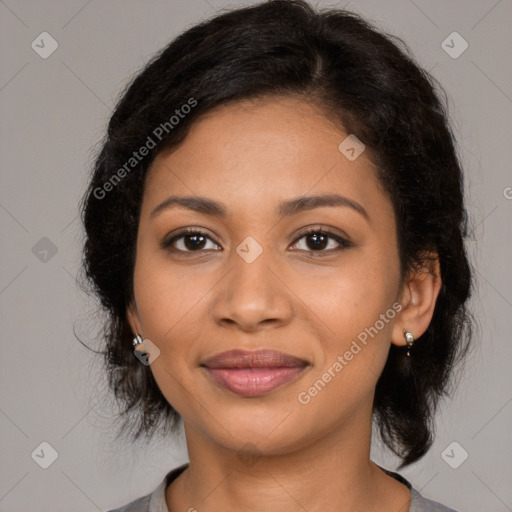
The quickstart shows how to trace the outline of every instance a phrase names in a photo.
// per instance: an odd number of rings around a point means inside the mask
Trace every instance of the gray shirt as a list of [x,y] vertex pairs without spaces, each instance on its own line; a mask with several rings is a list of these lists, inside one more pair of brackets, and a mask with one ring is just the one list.
[[[106,512],[171,512],[167,507],[165,499],[165,492],[168,485],[174,480],[190,465],[186,463],[169,472],[155,490],[151,493],[135,500],[119,508],[113,509]],[[408,512],[456,512],[455,510],[433,501],[426,499],[416,490],[412,486],[405,478],[398,474],[384,469],[385,472],[405,485],[411,490],[411,503]]]

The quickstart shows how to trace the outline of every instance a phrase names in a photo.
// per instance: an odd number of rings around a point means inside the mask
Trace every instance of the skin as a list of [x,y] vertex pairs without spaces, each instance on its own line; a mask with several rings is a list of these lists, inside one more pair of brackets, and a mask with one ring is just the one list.
[[[390,200],[380,186],[368,150],[351,162],[337,148],[348,134],[327,119],[320,109],[298,97],[273,97],[255,102],[245,101],[219,107],[197,121],[180,147],[158,154],[147,176],[140,218],[134,279],[134,299],[126,314],[132,330],[153,342],[161,352],[149,367],[165,397],[182,416],[191,465],[165,490],[169,510],[225,511],[232,510],[280,512],[333,510],[408,511],[411,492],[370,461],[372,403],[377,380],[384,366],[391,343],[405,346],[404,328],[418,338],[429,326],[441,283],[438,268],[421,268],[401,281],[394,212]],[[206,357],[235,348],[250,350],[270,348],[307,360],[309,365],[298,378],[268,394],[256,397],[241,397],[216,385],[199,365]],[[309,389],[350,347],[357,335],[372,325],[397,302],[403,307],[306,406],[297,400],[298,394]],[[324,206],[281,218],[276,212],[279,202],[297,197],[338,193],[362,205],[369,219],[348,206]],[[167,208],[151,218],[150,213],[170,195],[208,197],[224,204],[229,214],[224,219],[179,207]],[[198,228],[208,237],[199,248],[186,238],[176,239],[173,250],[159,247],[166,237],[184,227]],[[308,227],[321,227],[348,239],[352,245],[344,247],[330,237],[322,243],[301,234]],[[250,235],[264,251],[250,264],[235,250]]]

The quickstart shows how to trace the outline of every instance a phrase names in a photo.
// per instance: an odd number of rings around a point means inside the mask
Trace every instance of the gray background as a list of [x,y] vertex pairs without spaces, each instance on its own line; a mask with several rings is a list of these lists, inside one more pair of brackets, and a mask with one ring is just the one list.
[[[148,446],[115,445],[110,429],[112,411],[105,396],[101,361],[75,339],[72,328],[91,348],[100,346],[94,335],[100,326],[93,301],[78,290],[75,281],[80,259],[81,228],[76,206],[85,188],[95,145],[99,141],[121,87],[151,56],[184,29],[223,8],[252,3],[218,0],[140,1],[133,0],[45,1],[0,0],[1,67],[0,71],[1,165],[0,219],[2,234],[0,281],[2,356],[1,360],[0,449],[0,512],[106,510],[153,490],[168,470],[188,460],[184,439],[155,441]],[[465,512],[512,511],[512,488],[510,481],[512,395],[510,363],[510,318],[512,314],[511,241],[512,184],[511,161],[511,136],[512,88],[510,63],[512,6],[511,0],[450,1],[398,0],[383,2],[363,0],[339,4],[363,14],[383,29],[404,39],[420,62],[437,77],[449,93],[451,115],[467,177],[468,205],[475,227],[469,249],[475,265],[478,291],[470,304],[479,324],[474,350],[453,400],[444,405],[438,417],[438,437],[427,457],[402,472],[424,494]],[[45,60],[30,45],[45,30],[58,42],[58,49]],[[440,45],[455,30],[470,44],[467,50],[454,59]],[[456,469],[451,468],[441,454],[454,441],[460,445],[447,451],[451,464],[461,461],[464,449],[470,456]],[[395,460],[375,446],[375,460],[394,469]],[[47,441],[59,455],[46,470],[38,464],[50,458],[50,450],[39,445]],[[446,43],[459,50],[460,41]],[[323,7],[337,3],[317,2]]]

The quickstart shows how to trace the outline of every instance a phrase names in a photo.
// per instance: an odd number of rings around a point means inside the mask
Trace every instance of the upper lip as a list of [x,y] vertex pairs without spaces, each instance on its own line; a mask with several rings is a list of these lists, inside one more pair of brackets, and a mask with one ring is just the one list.
[[216,354],[204,360],[201,365],[211,368],[249,368],[292,367],[301,367],[306,366],[309,362],[291,355],[273,350],[269,350],[265,349],[256,351],[232,350]]

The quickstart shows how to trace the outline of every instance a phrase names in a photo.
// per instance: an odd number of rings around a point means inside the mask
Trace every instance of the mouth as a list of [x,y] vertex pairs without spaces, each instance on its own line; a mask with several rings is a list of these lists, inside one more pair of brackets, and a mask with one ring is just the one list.
[[309,365],[308,361],[284,353],[271,350],[263,350],[251,352],[239,350],[233,350],[215,355],[203,361],[201,365],[216,384],[240,396],[258,396],[269,393],[297,378]]

